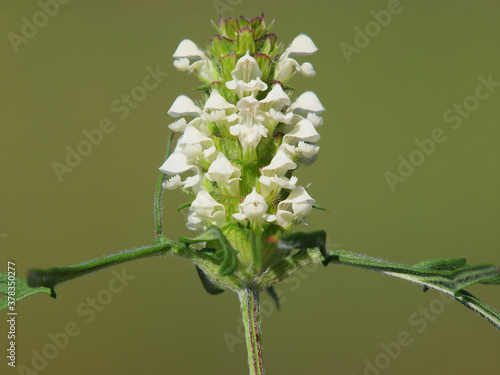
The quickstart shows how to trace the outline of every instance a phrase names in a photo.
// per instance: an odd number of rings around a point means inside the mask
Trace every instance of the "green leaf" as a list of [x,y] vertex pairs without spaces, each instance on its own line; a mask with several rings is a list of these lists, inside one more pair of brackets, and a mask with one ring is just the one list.
[[34,288],[41,287],[49,288],[54,295],[54,287],[60,283],[80,277],[99,270],[105,268],[127,262],[132,260],[165,254],[173,247],[178,245],[162,236],[157,244],[136,249],[126,250],[119,253],[88,261],[75,265],[63,267],[55,267],[47,269],[32,269],[28,270],[28,275],[27,280],[29,286]]
[[341,250],[328,251],[330,257],[329,262],[334,263],[368,269],[417,283],[424,286],[424,291],[431,288],[436,289],[449,295],[484,318],[493,325],[500,330],[500,314],[469,293],[463,289],[476,283],[489,284],[499,284],[500,278],[500,270],[494,264],[467,265],[464,258],[451,258],[426,260],[418,263],[414,266],[408,266],[389,262],[378,259]]
[[[0,311],[1,311],[9,307],[9,302],[15,301],[16,302],[20,301],[30,296],[43,293],[55,298],[56,296],[50,288],[42,287],[38,287],[34,288],[29,286],[26,279],[15,276],[14,275],[14,279],[5,272],[0,274],[0,294],[6,296],[0,300]],[[10,290],[11,294],[9,299],[9,282],[11,283],[10,286],[15,286],[15,293],[16,294],[12,295],[12,289]]]
[[304,232],[296,232],[284,233],[279,236],[278,244],[278,248],[286,250],[301,249],[318,248],[325,259],[326,265],[328,262],[329,253],[328,255],[325,248],[326,244],[326,232],[322,230],[316,230],[318,231]]
[[203,270],[201,270],[197,265],[196,267],[197,273],[204,288],[208,293],[212,295],[216,295],[221,293],[225,291],[226,290],[220,287],[216,284],[212,282]]
[[491,324],[499,330],[500,330],[500,314],[496,311],[481,301],[476,297],[464,290],[462,290],[453,297],[458,301],[466,307],[485,319]]
[[216,226],[211,226],[204,232],[195,238],[191,239],[184,237],[179,237],[179,242],[189,244],[211,241],[218,241],[222,247],[222,259],[220,263],[219,274],[222,276],[226,276],[232,274],[236,269],[238,265],[237,250],[234,249],[220,228]]

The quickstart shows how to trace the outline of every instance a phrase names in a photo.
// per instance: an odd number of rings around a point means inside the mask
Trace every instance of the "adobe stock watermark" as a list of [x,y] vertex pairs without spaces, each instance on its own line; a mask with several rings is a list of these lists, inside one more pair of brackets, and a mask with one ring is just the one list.
[[399,358],[402,353],[404,348],[411,346],[414,342],[418,334],[425,332],[431,323],[435,322],[438,317],[446,310],[446,304],[454,303],[453,299],[445,294],[440,293],[440,297],[433,299],[426,307],[421,307],[416,311],[409,315],[408,319],[409,329],[401,331],[397,334],[393,341],[380,343],[381,350],[374,358],[365,358],[363,362],[365,366],[364,368],[363,375],[380,375],[383,371],[388,369],[393,362]]
[[[442,144],[447,141],[449,137],[447,133],[450,130],[442,127],[435,127],[428,138],[414,140],[416,147],[409,153],[407,157],[400,155],[398,157],[399,164],[395,172],[386,170],[383,175],[391,192],[395,192],[397,183],[403,183],[414,174],[415,170],[423,164],[436,150],[438,144]],[[481,102],[486,100],[492,96],[495,92],[496,88],[500,87],[500,82],[494,81],[490,73],[487,78],[480,76],[477,79],[479,83],[474,90],[474,94],[468,96],[463,99],[462,103],[454,103],[452,107],[445,110],[443,114],[443,121],[448,124],[449,128],[454,131],[460,128],[464,120],[468,119],[472,113],[478,110]]]
[[138,85],[134,86],[127,94],[121,94],[120,98],[113,100],[110,105],[110,111],[118,116],[115,120],[109,117],[103,117],[95,128],[88,130],[86,129],[82,130],[82,139],[74,146],[69,145],[65,146],[66,154],[64,161],[52,161],[51,166],[59,182],[62,182],[64,174],[71,172],[82,163],[83,159],[91,154],[95,147],[99,146],[103,141],[105,135],[113,132],[116,128],[117,119],[121,121],[125,120],[130,114],[132,110],[136,108],[148,97],[149,93],[157,88],[170,73],[164,72],[160,69],[160,64],[156,64],[155,69],[148,65],[145,69],[147,73]]
[[[297,291],[305,280],[309,279],[312,273],[313,273],[319,268],[324,268],[320,263],[310,263],[297,271],[288,278],[284,279],[282,283],[290,286],[289,291],[293,292]],[[245,332],[243,322],[240,316],[236,318],[237,325],[236,329],[233,333],[229,332],[225,332],[222,336],[228,350],[232,355],[235,351],[235,347],[239,345],[245,345]],[[273,315],[278,309],[274,302],[270,299],[262,299],[260,303],[261,313],[261,321]],[[278,288],[275,288],[276,296],[278,297],[281,307],[288,299],[282,290]],[[340,248],[340,244],[335,243],[328,245],[328,248]]]
[[31,17],[22,16],[21,21],[20,34],[9,32],[7,37],[15,53],[19,53],[21,45],[25,45],[38,35],[39,31],[49,23],[50,19],[58,15],[60,11],[60,6],[68,4],[71,0],[40,0],[36,3],[39,8]]
[[347,62],[351,63],[353,54],[359,55],[371,42],[375,38],[381,33],[383,29],[389,26],[394,16],[400,14],[404,8],[400,1],[401,0],[389,0],[387,3],[386,8],[378,11],[372,9],[370,12],[371,19],[361,28],[357,26],[353,28],[354,34],[352,45],[342,40],[339,46]]
[[244,1],[242,0],[214,0],[212,4],[216,12],[221,16],[225,13],[229,11],[232,11]]
[[103,311],[113,300],[115,296],[123,291],[136,276],[126,274],[125,268],[118,270],[114,269],[110,272],[113,276],[109,281],[106,288],[99,290],[94,297],[87,297],[85,301],[76,306],[75,311],[78,318],[67,322],[60,331],[54,333],[50,331],[47,335],[47,343],[40,348],[33,348],[31,351],[31,359],[29,366],[20,364],[16,367],[19,375],[38,375],[48,367],[51,361],[57,358],[62,351],[67,348],[71,341],[79,335],[80,335],[84,328],[95,320],[97,314]]

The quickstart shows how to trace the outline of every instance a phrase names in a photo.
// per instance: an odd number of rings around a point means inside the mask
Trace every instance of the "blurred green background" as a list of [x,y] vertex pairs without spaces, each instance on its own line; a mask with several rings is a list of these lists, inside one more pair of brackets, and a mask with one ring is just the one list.
[[[442,118],[445,112],[475,93],[480,75],[500,83],[500,1],[402,1],[386,26],[376,29],[373,13],[388,8],[388,1],[300,1],[274,2],[257,0],[185,1],[130,0],[68,2],[29,38],[14,48],[8,35],[22,35],[23,19],[45,23],[38,2],[0,2],[0,76],[1,166],[0,269],[5,270],[8,258],[16,263],[19,275],[29,268],[71,264],[154,241],[152,196],[171,120],[165,112],[180,93],[198,98],[196,78],[174,70],[171,56],[181,39],[190,38],[202,47],[215,32],[209,21],[218,19],[217,6],[224,16],[261,15],[277,20],[273,30],[285,44],[301,32],[310,35],[320,51],[308,59],[318,71],[316,78],[297,77],[291,82],[299,91],[314,90],[325,107],[320,157],[311,167],[297,171],[302,183],[313,182],[309,193],[331,213],[316,211],[308,217],[311,229],[326,229],[330,245],[405,263],[433,257],[467,256],[471,263],[500,262],[499,247],[500,86],[464,118],[456,131]],[[309,269],[277,288],[284,295],[282,311],[270,310],[268,296],[262,296],[267,313],[263,323],[265,362],[268,374],[364,374],[366,366],[384,352],[381,345],[394,342],[401,332],[408,332],[413,342],[379,372],[383,374],[497,374],[500,367],[498,331],[458,303],[442,304],[438,292],[421,293],[421,287],[373,273],[338,267]],[[245,346],[238,341],[239,311],[236,295],[228,292],[216,297],[205,294],[191,264],[173,258],[154,258],[124,265],[127,274],[136,277],[87,323],[78,308],[100,293],[114,277],[111,269],[59,286],[57,301],[41,295],[18,304],[17,364],[31,367],[32,357],[51,342],[47,335],[60,333],[73,320],[81,330],[39,374],[247,374]],[[384,177],[386,171],[397,173],[400,155],[407,159],[416,146],[414,140],[428,138],[435,128],[443,128],[448,138],[402,183],[397,183],[392,192]],[[116,126],[60,183],[51,166],[54,161],[64,163],[67,145],[74,148],[105,117]],[[124,117],[110,106],[141,83],[148,67],[157,68],[170,74]],[[165,231],[172,238],[187,234],[183,216],[172,211],[187,198],[177,191],[165,194]],[[343,42],[353,46],[357,26],[363,31],[367,27],[374,37],[347,60],[340,47]],[[499,310],[500,288],[481,286],[470,290]],[[7,348],[7,325],[4,318],[0,324],[0,348]],[[5,357],[0,364],[1,374],[22,373],[8,368]],[[431,307],[429,318],[422,318],[422,310]]]

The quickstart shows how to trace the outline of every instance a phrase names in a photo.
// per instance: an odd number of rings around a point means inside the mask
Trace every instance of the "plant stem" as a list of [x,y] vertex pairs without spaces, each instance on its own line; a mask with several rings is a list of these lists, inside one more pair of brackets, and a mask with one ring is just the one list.
[[245,332],[248,358],[248,363],[250,371],[250,375],[264,375],[263,359],[261,341],[260,315],[259,292],[253,287],[248,286],[238,292],[240,301],[240,305]]

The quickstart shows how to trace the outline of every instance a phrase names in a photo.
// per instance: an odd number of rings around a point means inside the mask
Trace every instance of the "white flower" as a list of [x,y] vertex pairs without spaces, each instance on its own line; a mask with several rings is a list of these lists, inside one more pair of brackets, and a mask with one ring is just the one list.
[[223,193],[234,196],[238,194],[239,190],[239,184],[241,173],[240,169],[232,165],[232,164],[225,156],[222,152],[219,152],[216,159],[210,166],[206,174],[205,175],[209,180],[217,182],[219,187]]
[[268,130],[261,122],[265,120],[265,116],[260,113],[259,108],[260,103],[252,96],[247,96],[238,101],[237,105],[238,111],[238,124],[230,126],[230,134],[238,137],[239,140],[244,152],[255,149],[259,143],[262,137],[268,137]]
[[299,141],[297,146],[294,151],[300,155],[299,162],[300,162],[305,165],[309,165],[311,164],[316,160],[318,151],[320,147],[314,144],[307,143],[302,141]]
[[298,180],[296,176],[293,176],[289,179],[285,177],[281,177],[275,176],[270,177],[262,175],[259,179],[260,185],[260,191],[263,196],[269,201],[274,200],[282,188],[292,190],[295,186]]
[[279,58],[275,72],[275,80],[282,82],[286,82],[293,76],[296,70],[306,77],[313,77],[316,73],[312,65],[307,62],[301,65],[295,60],[288,56],[305,56],[314,54],[318,50],[311,39],[306,34],[300,34],[294,39],[290,45]]
[[[188,39],[185,40],[181,41],[173,55],[174,59],[174,66],[181,71],[188,71],[189,73],[196,72],[202,80],[208,83],[214,80],[211,71],[212,62],[207,57],[204,52],[197,47],[195,43]],[[191,64],[191,60],[195,61]]]
[[214,122],[219,121],[227,120],[229,115],[236,111],[236,105],[229,103],[215,88],[211,93],[207,101],[206,101],[202,116],[205,120]]
[[201,115],[202,111],[190,98],[184,95],[181,95],[177,97],[167,113],[171,116],[174,117],[189,116],[198,117]]
[[[275,84],[271,90],[264,99],[259,102],[262,104],[269,104],[271,109],[272,108],[277,111],[281,111],[284,106],[288,106],[291,102],[287,94],[283,90],[280,84]],[[267,106],[266,108],[263,110],[267,110]]]
[[276,215],[271,215],[266,213],[268,208],[266,201],[263,196],[257,193],[255,187],[254,187],[251,193],[247,195],[243,202],[238,206],[240,212],[232,215],[235,219],[241,221],[248,220],[251,226],[254,230],[258,229],[265,221],[270,222],[276,220]]
[[216,151],[212,140],[202,134],[199,130],[192,126],[188,125],[183,134],[179,139],[176,147],[174,151],[167,159],[159,169],[164,173],[168,175],[178,175],[190,171],[194,172],[193,176],[188,177],[183,181],[178,177],[171,179],[164,183],[164,187],[170,189],[182,186],[184,188],[193,188],[194,193],[201,188],[202,179],[201,178],[201,171],[197,164],[198,158],[203,158],[208,150]]
[[314,92],[310,91],[306,91],[297,98],[290,106],[289,110],[295,112],[319,114],[325,111],[325,109]]
[[231,90],[235,90],[237,95],[240,99],[247,95],[256,95],[258,91],[263,91],[267,89],[267,84],[266,84],[260,80],[262,73],[256,60],[248,54],[247,50],[247,54],[240,58],[237,63],[234,70],[231,73],[233,80],[226,82],[226,87]]
[[281,201],[278,205],[277,217],[277,221],[279,225],[285,228],[289,227],[292,223],[302,221],[306,215],[310,213],[315,202],[309,195],[303,187],[296,187],[285,200]]
[[200,190],[197,195],[195,199],[192,203],[189,210],[193,212],[197,215],[193,217],[192,221],[197,222],[198,218],[206,222],[210,225],[216,225],[221,227],[225,224],[226,220],[226,216],[224,206],[216,201],[206,190]]
[[206,228],[203,222],[202,218],[193,211],[190,210],[188,213],[186,227],[191,230],[196,231],[200,231]]
[[203,148],[203,150],[208,149],[214,145],[213,140],[210,138],[202,134],[198,129],[193,126],[188,125],[185,129],[184,134],[178,139],[177,147],[180,147],[192,144],[201,145],[200,153]]
[[271,177],[275,175],[279,177],[283,177],[288,170],[292,170],[298,167],[286,154],[282,149],[278,149],[276,154],[271,161],[269,165],[261,169],[262,176],[266,176]]
[[320,136],[313,124],[307,119],[302,119],[296,124],[294,128],[283,137],[283,144],[296,145],[300,141],[313,142],[317,142],[320,138]]

